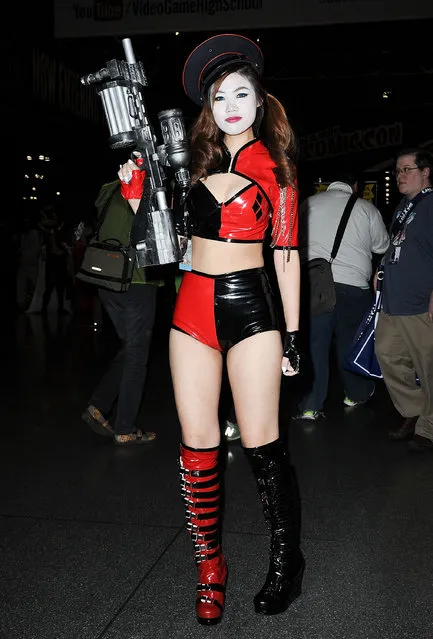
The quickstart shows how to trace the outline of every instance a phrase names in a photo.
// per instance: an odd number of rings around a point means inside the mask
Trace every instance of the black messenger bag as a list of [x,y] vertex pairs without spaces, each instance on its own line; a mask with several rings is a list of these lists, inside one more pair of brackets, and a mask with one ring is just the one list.
[[107,201],[100,216],[95,234],[86,248],[82,264],[76,276],[79,280],[116,292],[124,292],[128,290],[131,284],[136,255],[135,248],[130,245],[124,246],[118,239],[110,238],[103,241],[99,240],[99,233],[107,213],[112,196]]

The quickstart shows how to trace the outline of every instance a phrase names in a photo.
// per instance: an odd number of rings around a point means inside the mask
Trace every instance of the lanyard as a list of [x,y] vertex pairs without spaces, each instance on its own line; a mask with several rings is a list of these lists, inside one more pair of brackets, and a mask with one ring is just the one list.
[[389,258],[389,265],[398,264],[400,258],[401,250],[405,237],[405,225],[409,224],[410,215],[414,216],[414,210],[421,200],[433,191],[433,187],[427,187],[420,192],[410,201],[406,205],[402,211],[398,211],[390,230],[390,238],[391,246],[393,246],[391,254]]
[[391,243],[404,226],[411,212],[419,203],[425,197],[433,191],[433,187],[427,187],[418,193],[413,199],[408,202],[402,211],[398,211],[394,220],[392,223],[390,231]]

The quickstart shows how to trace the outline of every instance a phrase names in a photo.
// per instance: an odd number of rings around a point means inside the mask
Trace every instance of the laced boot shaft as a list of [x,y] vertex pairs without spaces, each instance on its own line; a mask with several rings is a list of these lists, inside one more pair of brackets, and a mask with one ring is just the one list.
[[257,448],[244,449],[255,476],[266,522],[271,532],[270,561],[268,573],[263,587],[254,599],[256,612],[267,614],[277,614],[286,610],[290,603],[300,595],[302,578],[305,564],[300,548],[301,509],[296,475],[287,450],[279,439],[274,442]]
[[220,545],[220,522],[219,517],[220,489],[218,459],[218,448],[206,450],[195,450],[181,445],[180,454],[180,462],[181,490],[186,512],[187,528],[193,542],[195,560],[198,570],[198,576],[196,610],[199,623],[210,625],[217,623],[221,620],[224,604],[227,569]]

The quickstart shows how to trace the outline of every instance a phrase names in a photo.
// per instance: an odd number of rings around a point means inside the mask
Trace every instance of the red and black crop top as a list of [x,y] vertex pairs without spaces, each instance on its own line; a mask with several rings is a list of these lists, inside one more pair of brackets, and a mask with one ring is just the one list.
[[298,249],[298,191],[290,185],[283,190],[277,183],[274,171],[275,165],[263,143],[256,139],[241,147],[232,159],[227,148],[222,161],[217,168],[212,170],[210,174],[231,172],[243,177],[251,182],[226,202],[220,203],[202,181],[197,182],[190,190],[187,201],[191,234],[202,238],[221,241],[245,243],[263,242],[270,220],[272,227],[272,247],[279,249]]

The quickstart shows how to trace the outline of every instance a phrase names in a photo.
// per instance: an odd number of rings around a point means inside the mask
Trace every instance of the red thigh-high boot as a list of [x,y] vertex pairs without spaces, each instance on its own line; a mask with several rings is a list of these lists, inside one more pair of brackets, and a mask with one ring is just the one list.
[[280,440],[255,448],[243,448],[250,463],[257,482],[258,490],[262,502],[265,519],[271,532],[270,562],[267,577],[261,590],[254,598],[255,609],[257,613],[272,615],[284,612],[288,607],[301,593],[301,585],[305,564],[300,548],[300,535],[301,517],[299,493],[295,471],[291,464],[288,451]]
[[180,467],[182,494],[186,506],[187,529],[194,543],[195,560],[198,568],[198,578],[196,608],[198,622],[207,625],[212,625],[220,622],[223,612],[227,574],[227,569],[220,545],[219,511],[220,493],[218,458],[219,448],[205,449],[194,449],[181,444],[180,451]]

